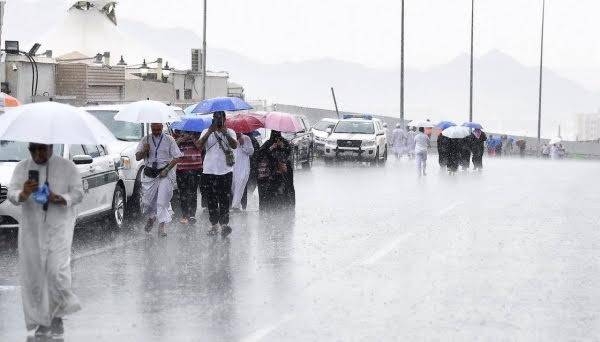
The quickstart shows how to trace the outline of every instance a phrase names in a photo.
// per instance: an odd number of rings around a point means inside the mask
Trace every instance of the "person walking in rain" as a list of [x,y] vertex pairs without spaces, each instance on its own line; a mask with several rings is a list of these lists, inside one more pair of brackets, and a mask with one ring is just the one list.
[[259,207],[260,211],[266,211],[274,209],[294,207],[295,203],[295,193],[293,177],[293,165],[290,159],[292,150],[290,143],[284,138],[279,131],[271,131],[270,138],[262,146],[258,152],[258,177],[259,199]]
[[400,123],[396,124],[396,128],[392,131],[392,135],[391,140],[393,152],[399,160],[403,155],[406,149],[407,134],[402,127]]
[[226,115],[223,111],[213,112],[213,121],[211,126],[202,133],[201,137],[196,143],[198,148],[205,151],[205,157],[203,165],[203,182],[206,187],[207,202],[209,211],[209,219],[211,226],[208,232],[209,235],[216,235],[220,225],[222,235],[227,236],[233,231],[229,224],[229,213],[231,201],[231,193],[233,173],[233,167],[235,163],[235,159],[234,150],[238,147],[238,143],[236,139],[236,134],[232,129],[228,129],[225,124]]
[[231,191],[232,195],[232,202],[231,207],[235,210],[245,209],[247,202],[247,185],[250,173],[250,158],[254,153],[254,148],[251,139],[246,135],[237,132],[238,147],[235,151],[235,163],[233,167],[233,178]]
[[411,127],[413,128],[409,130],[407,134],[407,139],[406,143],[407,153],[410,159],[412,159],[415,155],[415,138],[417,134],[416,129],[416,127]]
[[448,160],[449,138],[445,136],[440,132],[437,138],[438,160],[441,170],[445,170],[448,164]]
[[487,137],[485,133],[480,129],[474,129],[470,136],[468,138],[469,143],[472,154],[472,161],[474,166],[474,170],[483,170],[482,160],[485,148],[485,144]]
[[419,133],[415,137],[415,152],[416,160],[418,175],[426,176],[427,153],[430,141],[429,137],[425,134],[425,130],[423,127],[419,127]]
[[82,201],[83,195],[82,179],[78,170],[72,162],[60,157],[53,155],[53,146],[30,143],[29,148],[31,157],[17,164],[9,187],[8,198],[11,203],[21,207],[21,218],[18,233],[18,244],[21,293],[27,331],[37,328],[34,335],[60,337],[65,333],[62,318],[81,309],[79,301],[71,289],[71,248],[76,217],[76,205]]
[[149,233],[152,229],[156,221],[158,221],[159,227],[158,234],[162,237],[167,237],[165,226],[172,221],[171,202],[174,188],[177,184],[175,167],[183,155],[176,142],[172,136],[163,133],[163,123],[151,123],[151,134],[142,139],[138,146],[136,154],[136,161],[144,160],[144,168],[142,180],[142,203],[144,215],[148,216],[145,231]]
[[195,146],[195,142],[198,138],[198,134],[193,132],[182,132],[177,134],[176,141],[183,155],[177,166],[176,175],[179,194],[181,213],[180,223],[185,225],[197,223],[196,217],[199,185],[202,172],[202,167],[203,158],[202,151]]

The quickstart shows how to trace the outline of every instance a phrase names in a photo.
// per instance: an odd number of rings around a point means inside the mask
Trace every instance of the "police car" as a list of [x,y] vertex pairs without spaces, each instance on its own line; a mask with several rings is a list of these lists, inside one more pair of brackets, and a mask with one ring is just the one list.
[[[113,227],[118,229],[123,227],[126,201],[124,183],[120,178],[118,173],[119,163],[119,156],[109,154],[105,146],[95,145],[54,145],[54,155],[61,156],[74,162],[82,177],[84,194],[82,202],[77,206],[78,214],[77,220],[80,222],[107,216],[110,220]],[[7,141],[0,141],[0,229],[9,228],[18,228],[21,212],[19,207],[13,205],[7,198],[8,186],[11,180],[16,165],[22,160],[29,158],[28,143]]]
[[362,161],[367,161],[376,164],[383,164],[386,162],[388,153],[388,145],[384,127],[382,121],[369,115],[345,115],[343,119],[338,122],[333,129],[327,131],[331,133],[327,139],[324,150],[324,157],[326,162],[330,162],[343,159],[356,159]]

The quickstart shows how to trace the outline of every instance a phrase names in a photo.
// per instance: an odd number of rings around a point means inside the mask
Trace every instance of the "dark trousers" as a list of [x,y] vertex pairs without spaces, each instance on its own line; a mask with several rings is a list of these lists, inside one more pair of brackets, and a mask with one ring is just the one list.
[[206,190],[207,203],[209,211],[209,219],[211,224],[214,225],[219,223],[226,226],[229,222],[229,214],[230,198],[232,182],[232,172],[224,175],[219,175],[203,174],[202,177],[206,187],[205,192]]
[[483,150],[479,151],[476,152],[478,153],[474,153],[472,157],[472,161],[475,169],[483,169],[482,164]]
[[197,206],[198,191],[199,179],[200,171],[182,171],[177,173],[177,181],[179,192],[180,204],[183,218],[190,218],[196,216]]

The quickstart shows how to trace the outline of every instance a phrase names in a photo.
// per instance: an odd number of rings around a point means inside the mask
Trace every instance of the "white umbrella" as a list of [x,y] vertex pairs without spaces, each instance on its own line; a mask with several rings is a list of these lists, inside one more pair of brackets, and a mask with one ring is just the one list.
[[557,144],[562,142],[562,139],[559,137],[554,137],[556,138],[552,138],[549,143],[550,145]]
[[454,126],[446,128],[442,131],[442,135],[449,138],[464,138],[470,135],[471,133],[469,128],[468,127],[460,126]]
[[126,105],[115,115],[114,120],[135,123],[164,123],[180,121],[179,116],[172,107],[161,102],[150,100],[144,100],[131,103]]
[[113,134],[97,119],[83,109],[55,102],[41,102],[19,106],[4,113],[0,118],[0,140],[11,141],[31,142],[43,144],[86,144],[91,145],[108,144],[116,140]]
[[417,127],[431,128],[434,126],[432,122],[423,120],[414,120],[409,123],[410,126]]

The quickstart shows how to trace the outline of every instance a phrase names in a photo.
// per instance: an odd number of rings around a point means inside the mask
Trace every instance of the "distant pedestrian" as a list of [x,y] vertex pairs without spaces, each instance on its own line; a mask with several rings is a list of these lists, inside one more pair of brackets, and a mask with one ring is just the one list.
[[167,235],[165,228],[166,224],[170,223],[172,219],[171,208],[171,201],[173,194],[173,189],[177,185],[175,167],[183,155],[173,137],[163,133],[163,123],[151,123],[151,134],[142,139],[138,146],[136,154],[136,161],[144,160],[144,170],[141,182],[143,193],[142,200],[143,212],[148,218],[145,228],[146,232],[150,232],[156,220],[159,224],[158,234],[163,237]]
[[496,140],[493,135],[490,135],[486,143],[487,150],[488,152],[488,156],[495,156],[495,152],[496,150],[495,146]]
[[547,159],[550,157],[550,146],[546,144],[545,143],[542,147],[541,151],[542,155],[542,158]]
[[209,128],[203,131],[201,137],[196,143],[199,149],[205,149],[205,156],[203,166],[203,184],[206,188],[207,203],[209,211],[209,219],[211,226],[208,232],[209,235],[217,235],[220,224],[222,235],[227,236],[233,231],[229,225],[230,194],[231,192],[233,167],[235,162],[234,151],[238,146],[235,132],[225,126],[225,112],[220,111],[213,114],[213,123]]
[[445,136],[440,132],[437,138],[438,160],[441,170],[445,170],[448,164],[448,156],[449,148],[448,143],[449,145],[449,138]]
[[82,178],[79,171],[72,162],[57,156],[53,156],[53,145],[32,144],[28,145],[31,157],[22,161],[16,165],[8,191],[8,200],[13,204],[20,207],[21,216],[19,221],[18,240],[19,264],[21,289],[20,290],[27,331],[37,328],[35,336],[46,336],[60,337],[64,334],[63,317],[80,310],[80,303],[71,288],[71,248],[77,212],[75,206],[83,200]]
[[519,149],[519,154],[521,158],[524,158],[525,156],[526,144],[526,140],[521,139],[517,141],[516,144]]
[[494,156],[499,157],[503,156],[502,155],[503,146],[502,139],[496,138],[496,140],[494,144],[494,150],[495,148]]
[[173,135],[183,155],[178,164],[176,172],[180,203],[181,213],[180,223],[185,225],[197,223],[196,217],[198,197],[198,192],[203,164],[203,152],[195,146],[195,142],[199,137],[199,133],[189,132],[179,132]]
[[557,160],[562,158],[562,152],[560,146],[557,144],[551,144],[550,147],[550,158],[553,160]]
[[393,152],[399,160],[402,157],[406,150],[407,134],[402,127],[400,123],[398,123],[392,133],[391,142]]
[[481,170],[483,167],[482,160],[485,148],[484,145],[487,139],[486,134],[479,129],[475,129],[469,137],[469,142],[472,153],[472,160],[475,170]]
[[259,207],[260,211],[265,211],[290,208],[295,206],[295,193],[293,177],[293,166],[290,159],[292,148],[289,142],[277,131],[271,131],[271,137],[263,144],[258,152],[258,178],[259,200]]
[[416,129],[416,127],[413,127],[408,131],[407,136],[407,140],[406,144],[407,148],[407,153],[410,159],[414,158],[415,154],[415,138],[417,134]]
[[416,160],[418,175],[421,176],[426,176],[427,156],[428,149],[430,141],[429,137],[425,134],[425,130],[423,127],[419,127],[419,133],[415,137],[415,152]]
[[235,149],[235,159],[236,161],[233,168],[232,193],[232,202],[231,207],[235,210],[246,209],[247,203],[247,185],[250,173],[250,158],[254,153],[254,148],[251,139],[247,136],[240,133],[237,133],[238,148]]

